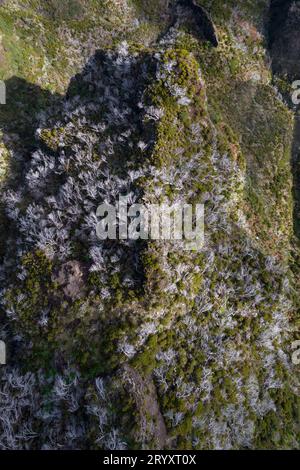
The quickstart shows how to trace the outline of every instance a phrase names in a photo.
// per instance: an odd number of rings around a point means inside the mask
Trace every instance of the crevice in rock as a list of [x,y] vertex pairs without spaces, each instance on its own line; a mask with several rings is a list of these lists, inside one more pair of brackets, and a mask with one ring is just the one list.
[[210,42],[214,47],[218,47],[218,35],[211,16],[208,11],[195,0],[178,0],[173,2],[169,2],[168,7],[169,24],[166,31],[161,35],[161,39],[169,32],[170,28],[178,28],[183,27],[187,30],[199,40]]
[[[269,48],[272,61],[272,68],[273,74],[284,80],[288,81],[290,84],[295,80],[300,80],[300,37],[299,33],[300,27],[300,0],[271,0],[270,4],[269,15],[268,35],[269,39]],[[294,233],[300,240],[300,117],[299,108],[292,107],[295,111],[295,117],[294,134],[292,147],[291,164],[293,179],[294,217]]]

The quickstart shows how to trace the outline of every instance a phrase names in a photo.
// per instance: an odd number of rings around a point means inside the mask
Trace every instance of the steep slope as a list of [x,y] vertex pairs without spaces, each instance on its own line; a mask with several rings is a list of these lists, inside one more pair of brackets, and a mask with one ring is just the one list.
[[[184,449],[297,448],[299,390],[291,354],[296,333],[298,305],[297,272],[291,255],[294,251],[292,175],[290,165],[294,116],[274,85],[263,24],[268,15],[268,1],[201,1],[209,13],[218,38],[218,48],[195,33],[186,22],[171,24],[176,2],[152,1],[72,1],[65,10],[58,2],[6,2],[1,10],[7,90],[17,89],[10,107],[1,110],[6,171],[2,179],[3,235],[1,278],[1,334],[8,346],[8,365],[1,369],[0,448]],[[96,209],[103,201],[115,203],[120,194],[129,194],[131,203],[205,203],[205,245],[200,252],[184,251],[179,241],[100,241],[96,236]],[[24,58],[25,43],[31,35],[25,33],[22,47],[12,50],[20,25],[9,21],[16,17],[37,27],[36,38],[46,44],[27,54],[47,63],[51,53],[48,45],[59,31],[57,46],[44,75]],[[21,110],[27,116],[23,127],[16,124],[23,120],[14,114]]]

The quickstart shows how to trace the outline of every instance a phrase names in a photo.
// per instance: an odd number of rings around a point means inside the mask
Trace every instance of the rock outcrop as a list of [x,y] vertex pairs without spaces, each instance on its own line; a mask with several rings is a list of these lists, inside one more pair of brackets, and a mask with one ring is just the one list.
[[179,0],[177,4],[176,18],[176,22],[180,24],[192,23],[194,32],[198,37],[210,42],[214,47],[218,46],[217,32],[212,19],[210,15],[206,9],[199,4],[197,0]]

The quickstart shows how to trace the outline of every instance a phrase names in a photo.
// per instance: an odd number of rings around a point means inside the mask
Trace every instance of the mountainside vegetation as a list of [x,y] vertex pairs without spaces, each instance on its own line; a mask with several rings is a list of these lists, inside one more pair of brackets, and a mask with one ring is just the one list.
[[[0,338],[7,344],[7,365],[0,367],[0,449],[299,449],[299,367],[292,362],[293,344],[299,337],[299,195],[298,112],[290,101],[291,84],[296,77],[300,49],[290,26],[300,20],[300,2],[257,0],[201,0],[179,2],[163,0],[5,0],[0,3],[0,79],[6,83],[7,104],[0,106]],[[183,251],[181,241],[155,240],[99,240],[96,235],[97,207],[102,203],[117,204],[120,195],[128,195],[130,204],[205,204],[205,243],[201,251]],[[283,49],[290,41],[294,48],[289,61]]]

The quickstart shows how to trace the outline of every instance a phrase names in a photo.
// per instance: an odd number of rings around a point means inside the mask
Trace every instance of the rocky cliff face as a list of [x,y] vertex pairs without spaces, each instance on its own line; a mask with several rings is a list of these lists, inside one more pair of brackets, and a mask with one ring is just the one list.
[[[8,348],[8,364],[1,368],[0,448],[5,449],[39,448],[120,449],[129,448],[165,449],[298,448],[298,406],[297,368],[291,360],[298,322],[298,244],[294,229],[294,199],[291,163],[295,114],[283,97],[295,72],[290,64],[300,52],[292,25],[297,21],[297,3],[262,1],[227,1],[178,2],[133,0],[24,2],[4,1],[0,8],[1,50],[0,72],[6,83],[8,104],[0,107],[1,133],[1,300],[0,333]],[[97,208],[103,201],[115,204],[120,194],[129,194],[131,203],[151,204],[182,202],[205,205],[205,245],[200,252],[183,251],[179,241],[101,241],[96,237]],[[287,40],[295,47],[289,56]]]

